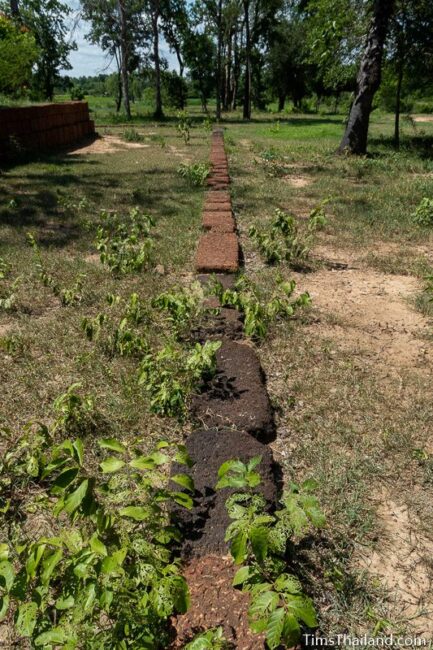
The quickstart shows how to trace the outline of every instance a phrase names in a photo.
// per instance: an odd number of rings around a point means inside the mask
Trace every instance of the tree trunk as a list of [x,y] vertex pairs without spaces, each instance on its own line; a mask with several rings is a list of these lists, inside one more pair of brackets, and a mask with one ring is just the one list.
[[278,112],[283,112],[285,106],[286,98],[286,92],[282,91],[279,94],[278,108]]
[[395,0],[374,0],[373,15],[367,37],[367,41],[358,72],[354,101],[352,107],[345,133],[339,147],[338,152],[348,151],[355,154],[366,154],[367,142],[370,116],[374,97],[380,85],[381,79],[381,71],[384,45],[388,29],[388,25],[394,9]]
[[18,0],[10,0],[10,4],[11,14],[14,18],[18,18],[20,15]]
[[216,109],[216,120],[221,121],[222,107],[222,39],[222,0],[218,0],[217,19],[217,86]]
[[250,0],[244,0],[243,2],[245,21],[245,36],[246,40],[245,43],[246,61],[245,74],[244,95],[243,114],[243,118],[247,120],[251,120],[251,40],[249,16]]
[[228,37],[227,50],[225,70],[225,82],[224,105],[224,110],[228,111],[230,106],[231,100],[230,92],[231,90],[231,79],[232,57],[232,32],[230,32]]
[[403,60],[400,58],[398,62],[398,74],[397,81],[396,98],[395,119],[394,142],[395,147],[398,149],[400,145],[400,124],[401,102],[401,95],[403,79],[404,67]]
[[159,0],[154,0],[153,6],[152,19],[153,41],[155,76],[155,87],[156,95],[154,116],[156,119],[160,119],[164,117],[162,105],[161,78],[161,70],[159,50],[159,39],[158,22],[160,14],[160,4]]
[[124,0],[118,0],[118,6],[121,30],[120,46],[120,50],[122,86],[123,101],[126,115],[129,120],[131,117],[129,90],[128,63],[128,55],[129,57],[127,38],[127,29],[125,9],[124,4]]

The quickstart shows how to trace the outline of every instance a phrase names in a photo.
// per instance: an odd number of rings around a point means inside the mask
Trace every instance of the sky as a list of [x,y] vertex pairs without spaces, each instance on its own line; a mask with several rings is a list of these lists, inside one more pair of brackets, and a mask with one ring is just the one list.
[[[70,53],[69,60],[72,66],[72,70],[64,70],[60,74],[76,77],[97,75],[101,73],[109,73],[116,70],[115,63],[108,57],[104,53],[98,46],[90,43],[85,39],[85,35],[89,32],[89,24],[81,19],[76,24],[76,18],[79,14],[79,9],[80,5],[78,0],[65,0],[65,2],[74,11],[70,18],[70,27],[73,28],[72,36],[77,45],[77,50]],[[166,44],[162,41],[160,52],[162,57],[164,57],[168,60],[170,68],[175,67],[175,58],[168,48]]]

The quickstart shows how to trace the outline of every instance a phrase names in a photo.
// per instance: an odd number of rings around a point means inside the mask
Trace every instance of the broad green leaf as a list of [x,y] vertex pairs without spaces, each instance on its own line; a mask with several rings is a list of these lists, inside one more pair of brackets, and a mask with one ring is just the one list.
[[98,444],[101,448],[106,449],[120,453],[125,453],[126,447],[121,443],[117,440],[113,438],[105,438],[98,441]]
[[4,591],[9,592],[13,584],[15,577],[15,573],[12,565],[8,560],[4,560],[0,562],[0,588]]
[[42,557],[45,551],[46,544],[39,544],[32,550],[26,562],[26,570],[28,578],[35,578],[37,568]]
[[140,456],[131,461],[129,464],[132,467],[139,470],[147,470],[155,468],[155,462],[151,456]]
[[226,475],[230,471],[232,472],[243,473],[247,470],[245,464],[238,460],[230,460],[223,463],[220,467],[218,471],[218,477],[221,478]]
[[285,599],[290,613],[291,613],[299,620],[303,621],[308,627],[312,628],[317,627],[317,622],[316,613],[312,602],[307,596],[291,596]]
[[34,641],[36,646],[42,646],[50,644],[61,644],[67,641],[67,635],[65,630],[59,627],[57,627],[50,630],[39,635]]
[[102,562],[101,567],[101,572],[104,574],[118,573],[125,559],[127,552],[127,548],[122,548],[117,551],[110,556],[106,557]]
[[281,574],[275,582],[275,586],[276,590],[280,592],[284,592],[288,594],[296,595],[302,593],[302,587],[299,579],[292,575],[286,574]]
[[0,546],[0,561],[7,560],[9,556],[9,548],[7,544],[3,543],[1,543]]
[[304,481],[301,486],[303,491],[308,492],[313,492],[318,489],[319,485],[318,481],[314,480],[316,479],[311,478]]
[[89,484],[89,480],[85,478],[76,490],[69,495],[65,501],[63,509],[69,514],[73,514],[78,508],[85,497],[86,496]]
[[8,595],[6,594],[2,596],[0,596],[0,621],[2,621],[5,617],[8,611],[9,607],[10,600]]
[[36,620],[37,612],[38,608],[36,602],[30,602],[26,603],[23,603],[19,606],[18,611],[18,615],[16,621],[16,628],[19,635],[26,637],[30,637],[32,634],[36,624]]
[[125,462],[115,457],[110,457],[100,463],[100,467],[103,473],[113,473],[119,471],[125,464]]
[[63,556],[63,549],[57,549],[56,551],[52,552],[49,556],[45,558],[42,565],[41,583],[46,586],[49,582],[56,566],[61,560]]
[[230,547],[230,550],[236,564],[241,564],[245,560],[247,552],[247,536],[245,532],[239,531],[232,539]]
[[99,554],[97,555],[107,556],[107,550],[105,546],[98,536],[97,533],[94,533],[91,538],[89,543],[90,547],[94,553]]
[[186,489],[191,492],[194,492],[194,482],[192,478],[188,475],[186,474],[178,474],[171,477],[171,480],[176,483],[180,485]]
[[248,463],[247,468],[249,472],[253,470],[260,464],[262,460],[262,456],[260,454],[259,456],[253,457]]
[[239,569],[236,573],[233,579],[232,585],[235,586],[241,585],[245,583],[249,578],[252,572],[252,568],[248,566],[244,566]]
[[84,447],[81,439],[78,438],[73,442],[72,447],[73,447],[74,455],[77,461],[80,466],[81,467],[83,463],[84,451]]
[[53,483],[53,487],[52,492],[55,494],[60,492],[69,486],[78,475],[78,468],[69,468],[60,473]]
[[58,598],[55,604],[55,608],[60,611],[69,609],[73,607],[75,603],[75,598],[71,595],[65,598],[62,597]]
[[178,445],[178,450],[175,456],[175,461],[180,464],[185,465],[190,468],[194,465],[194,462],[189,455],[187,450],[185,446],[181,445]]
[[274,650],[280,646],[284,625],[285,612],[284,608],[279,608],[274,611],[270,615],[267,623],[266,632],[266,641],[268,646],[270,650]]
[[125,517],[131,518],[137,521],[143,521],[149,518],[149,509],[137,506],[129,506],[122,508],[119,512],[120,516]]
[[268,539],[269,533],[267,528],[263,527],[255,527],[251,529],[249,534],[253,552],[256,558],[259,563],[263,563],[266,558],[268,550]]
[[292,647],[297,645],[300,639],[301,635],[301,629],[299,624],[295,617],[290,613],[285,616],[282,636],[285,643],[287,647]]
[[173,492],[172,495],[173,500],[180,505],[188,509],[192,509],[194,505],[193,499],[188,495],[182,492]]

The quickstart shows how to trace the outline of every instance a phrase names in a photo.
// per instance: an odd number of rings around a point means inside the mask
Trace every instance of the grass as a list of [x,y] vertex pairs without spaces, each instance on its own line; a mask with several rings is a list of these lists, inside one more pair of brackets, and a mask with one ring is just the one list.
[[[132,362],[122,358],[106,359],[85,338],[79,324],[84,316],[93,316],[107,308],[107,294],[118,294],[126,297],[136,291],[142,299],[150,298],[192,271],[192,261],[199,230],[203,189],[190,187],[176,172],[182,158],[199,162],[208,158],[209,138],[197,129],[189,146],[185,147],[172,126],[162,126],[159,131],[166,147],[153,142],[148,131],[141,131],[144,148],[121,146],[113,153],[83,156],[53,155],[8,167],[0,177],[0,255],[10,267],[8,276],[0,282],[2,292],[10,289],[15,278],[20,278],[16,293],[16,302],[11,310],[0,310],[0,331],[3,338],[3,348],[0,352],[2,387],[0,426],[10,426],[17,434],[28,420],[49,418],[52,401],[76,381],[82,382],[82,391],[94,394],[98,408],[114,434],[136,431],[154,438],[170,432],[177,427],[149,416],[142,390],[137,388]],[[94,241],[101,210],[116,211],[123,216],[136,206],[156,219],[154,268],[145,273],[116,277],[100,264]],[[40,246],[45,266],[61,287],[71,287],[80,273],[85,274],[82,302],[78,305],[63,307],[48,287],[43,286],[38,278],[32,251],[26,243],[26,234],[30,230]]]
[[[387,589],[387,583],[366,572],[361,555],[371,556],[380,547],[383,523],[378,513],[384,494],[407,507],[413,521],[411,535],[425,536],[432,542],[423,560],[429,566],[429,554],[433,543],[430,532],[433,521],[430,489],[425,486],[431,463],[429,453],[420,463],[414,449],[430,449],[429,431],[432,414],[428,374],[415,366],[394,368],[377,359],[367,343],[350,344],[351,337],[359,325],[350,321],[347,309],[317,309],[314,303],[311,312],[291,326],[274,328],[271,338],[260,347],[260,354],[268,378],[268,386],[278,416],[278,437],[274,449],[286,480],[297,482],[313,477],[320,483],[319,495],[330,525],[323,537],[307,544],[300,565],[320,611],[320,629],[328,637],[343,631],[357,636],[365,633],[420,633],[418,622],[394,602],[398,594]],[[316,272],[295,275],[300,292],[308,288],[309,280],[324,271],[321,261],[332,259],[344,261],[358,273],[374,274],[378,288],[387,276],[416,277],[419,288],[409,308],[421,310],[426,316],[432,316],[428,293],[423,291],[424,277],[431,273],[433,229],[417,227],[410,215],[424,196],[433,196],[433,163],[430,149],[433,135],[431,122],[414,129],[405,125],[400,153],[391,146],[392,116],[373,115],[369,156],[357,159],[334,155],[342,132],[341,117],[292,116],[269,122],[268,118],[243,125],[237,119],[227,120],[226,141],[230,143],[230,166],[233,178],[233,197],[248,274],[263,287],[272,287],[278,275],[286,279],[294,276],[286,266],[266,267],[248,233],[249,227],[271,222],[276,208],[292,213],[302,222],[313,208],[328,197],[326,230],[318,235],[313,251]],[[333,274],[322,287],[332,306]],[[426,320],[423,336],[433,329]],[[420,348],[430,345],[426,340],[419,343]],[[356,305],[349,293],[346,298]]]
[[[181,162],[207,162],[210,136],[200,125],[204,117],[194,105],[190,145],[186,146],[177,132],[174,116],[159,124],[147,116],[148,107],[135,105],[132,129],[121,120],[114,124],[112,100],[91,98],[91,108],[101,131],[124,139],[111,153],[85,156],[37,156],[4,169],[0,176],[0,255],[11,269],[0,283],[0,292],[6,292],[17,277],[15,306],[0,310],[0,375],[2,382],[0,426],[10,427],[16,437],[29,419],[50,421],[54,399],[78,380],[83,394],[92,394],[105,435],[152,442],[165,436],[179,440],[185,432],[175,421],[150,415],[144,391],[137,386],[135,365],[130,358],[109,357],[84,337],[79,322],[106,309],[107,294],[127,296],[136,291],[145,300],[175,283],[188,284],[193,272],[192,259],[199,233],[203,189],[193,187],[176,172]],[[416,367],[387,369],[386,363],[371,362],[371,350],[346,348],[343,341],[351,326],[340,309],[318,310],[314,305],[311,311],[293,323],[276,326],[259,350],[278,419],[278,436],[274,450],[287,482],[314,476],[319,481],[319,497],[330,523],[323,534],[305,544],[299,568],[315,600],[323,634],[413,630],[412,623],[392,609],[386,585],[372,578],[359,560],[360,549],[372,553],[382,539],[378,504],[384,491],[405,504],[418,522],[416,532],[429,537],[433,522],[430,433],[432,410],[428,376]],[[280,275],[286,280],[294,275],[285,267],[266,268],[248,234],[249,227],[270,221],[278,207],[302,220],[327,197],[328,226],[316,237],[314,274],[296,276],[299,291],[304,291],[310,277],[322,272],[327,258],[345,259],[350,267],[378,275],[378,283],[392,275],[420,279],[416,305],[427,318],[433,315],[423,278],[432,273],[432,229],[416,227],[410,215],[424,196],[433,197],[433,123],[413,127],[405,123],[400,153],[392,148],[392,116],[373,114],[370,156],[356,159],[333,155],[342,133],[342,116],[274,116],[259,113],[250,124],[243,123],[239,112],[225,117],[226,140],[233,180],[232,193],[248,274],[266,291]],[[156,219],[154,265],[149,271],[117,278],[99,263],[93,239],[101,210],[113,210],[123,215],[136,206]],[[38,279],[32,251],[24,240],[31,230],[39,244],[45,265],[62,287],[72,287],[79,273],[86,274],[80,303],[66,307]],[[343,330],[343,340],[328,335],[333,327]],[[333,292],[332,279],[324,291]]]

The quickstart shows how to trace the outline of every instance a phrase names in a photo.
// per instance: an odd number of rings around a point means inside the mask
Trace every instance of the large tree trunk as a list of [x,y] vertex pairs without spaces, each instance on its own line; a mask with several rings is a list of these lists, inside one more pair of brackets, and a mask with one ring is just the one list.
[[216,117],[217,121],[221,121],[222,107],[222,0],[218,0],[217,17],[217,86],[216,109]]
[[248,120],[251,119],[251,44],[250,23],[249,16],[250,0],[243,0],[244,13],[245,19],[245,51],[246,57],[245,76],[244,93],[243,114],[243,118]]
[[366,154],[367,141],[370,117],[374,96],[380,85],[381,79],[381,71],[384,45],[386,38],[389,22],[394,9],[395,0],[374,0],[373,9],[373,14],[358,74],[354,100],[345,132],[338,151],[341,152],[348,151],[355,154]]
[[124,4],[124,0],[118,0],[118,6],[121,30],[120,48],[121,70],[123,97],[123,101],[126,115],[129,120],[131,117],[129,90],[128,63],[128,58],[129,54],[128,49],[126,16]]
[[160,14],[160,4],[159,0],[154,0],[153,6],[152,19],[153,41],[154,56],[155,76],[155,88],[156,92],[155,109],[154,117],[157,119],[163,118],[162,96],[161,87],[161,70],[159,50],[159,39],[158,22]]
[[280,91],[278,99],[278,112],[283,112],[285,105],[287,93],[284,91]]

